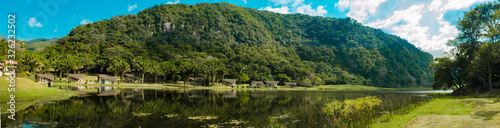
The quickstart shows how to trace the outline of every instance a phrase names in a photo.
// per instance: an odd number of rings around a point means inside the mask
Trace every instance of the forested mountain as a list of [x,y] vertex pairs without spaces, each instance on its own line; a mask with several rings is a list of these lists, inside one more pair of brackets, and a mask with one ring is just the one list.
[[[157,5],[135,14],[115,16],[108,20],[103,20],[76,27],[66,36],[58,40],[56,44],[45,48],[42,54],[47,58],[53,57],[57,54],[72,55],[82,60],[82,64],[78,70],[97,73],[106,72],[115,72],[111,70],[104,70],[118,62],[137,63],[147,60],[158,63],[165,62],[171,62],[177,66],[177,72],[163,73],[130,69],[119,74],[126,72],[132,72],[149,76],[165,76],[165,79],[174,79],[178,77],[204,77],[217,79],[224,78],[237,78],[239,82],[246,83],[252,80],[264,80],[295,81],[302,85],[335,84],[363,84],[375,86],[393,87],[429,86],[432,81],[432,72],[427,69],[433,60],[432,55],[421,50],[399,37],[385,33],[381,30],[364,26],[353,19],[347,18],[332,18],[311,16],[300,14],[282,14],[241,7],[225,3],[208,4],[202,3],[194,5],[177,4],[173,5]],[[188,71],[180,64],[187,62],[198,66],[197,70]]]
[[27,50],[34,51],[41,50],[46,47],[52,44],[53,43],[54,43],[59,39],[57,38],[48,39],[44,38],[38,38],[36,39],[31,40],[27,41],[26,40],[26,44]]

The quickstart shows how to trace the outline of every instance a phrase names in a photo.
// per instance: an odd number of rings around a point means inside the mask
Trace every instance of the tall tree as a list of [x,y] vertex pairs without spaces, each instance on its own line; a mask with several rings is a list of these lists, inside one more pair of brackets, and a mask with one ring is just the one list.
[[141,56],[137,56],[139,57],[134,58],[133,62],[134,66],[134,71],[135,71],[141,75],[141,83],[144,83],[144,75],[149,72],[151,72],[152,64],[153,63],[152,60],[146,59]]

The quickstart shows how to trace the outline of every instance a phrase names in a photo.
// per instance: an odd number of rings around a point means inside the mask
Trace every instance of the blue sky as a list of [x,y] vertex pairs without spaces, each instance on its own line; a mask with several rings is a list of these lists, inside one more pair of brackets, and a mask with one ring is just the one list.
[[[185,4],[210,3],[225,2],[240,6],[270,11],[287,14],[294,13],[300,13],[317,16],[332,17],[352,17],[362,24],[383,30],[388,33],[396,35],[406,39],[411,43],[436,56],[442,56],[442,52],[452,49],[445,45],[446,41],[455,37],[458,33],[456,27],[458,19],[463,15],[463,12],[468,10],[473,6],[492,0],[382,0],[213,0],[209,1],[199,0],[144,0],[140,1],[128,0],[117,1],[105,0],[17,0],[1,6],[0,11],[4,17],[3,21],[7,24],[7,14],[16,14],[16,37],[21,40],[26,40],[38,38],[50,38],[66,36],[72,28],[84,24],[90,23],[104,19],[108,19],[113,16],[125,14],[135,14],[144,9],[159,4],[174,4],[178,3]],[[0,27],[0,34],[4,36],[7,32],[7,27]]]

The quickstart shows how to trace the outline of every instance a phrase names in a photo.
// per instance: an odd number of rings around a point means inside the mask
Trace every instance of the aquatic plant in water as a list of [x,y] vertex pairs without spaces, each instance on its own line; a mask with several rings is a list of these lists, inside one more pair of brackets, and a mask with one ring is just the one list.
[[367,96],[362,98],[352,99],[348,99],[341,101],[335,100],[324,105],[326,106],[322,108],[323,112],[332,117],[329,123],[335,127],[365,127],[371,124],[373,118],[377,115],[378,111],[376,109],[383,101],[374,96]]

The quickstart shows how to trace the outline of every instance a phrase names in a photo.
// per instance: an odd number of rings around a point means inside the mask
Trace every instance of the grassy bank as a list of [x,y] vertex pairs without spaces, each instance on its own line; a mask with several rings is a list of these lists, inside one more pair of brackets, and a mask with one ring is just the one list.
[[472,98],[461,96],[461,97],[438,94],[430,94],[434,99],[420,106],[416,106],[415,108],[411,108],[401,114],[388,114],[378,118],[376,123],[372,127],[379,128],[414,127],[500,127],[500,115],[498,114],[500,109],[500,98]]
[[[15,96],[16,104],[16,110],[20,110],[30,106],[37,102],[44,102],[49,101],[66,99],[77,94],[76,92],[63,90],[55,88],[49,88],[41,84],[35,82],[27,78],[16,78]],[[9,82],[6,77],[0,77],[0,106],[3,108],[7,108],[8,104],[7,103],[10,99],[11,92],[8,92],[8,88]]]

